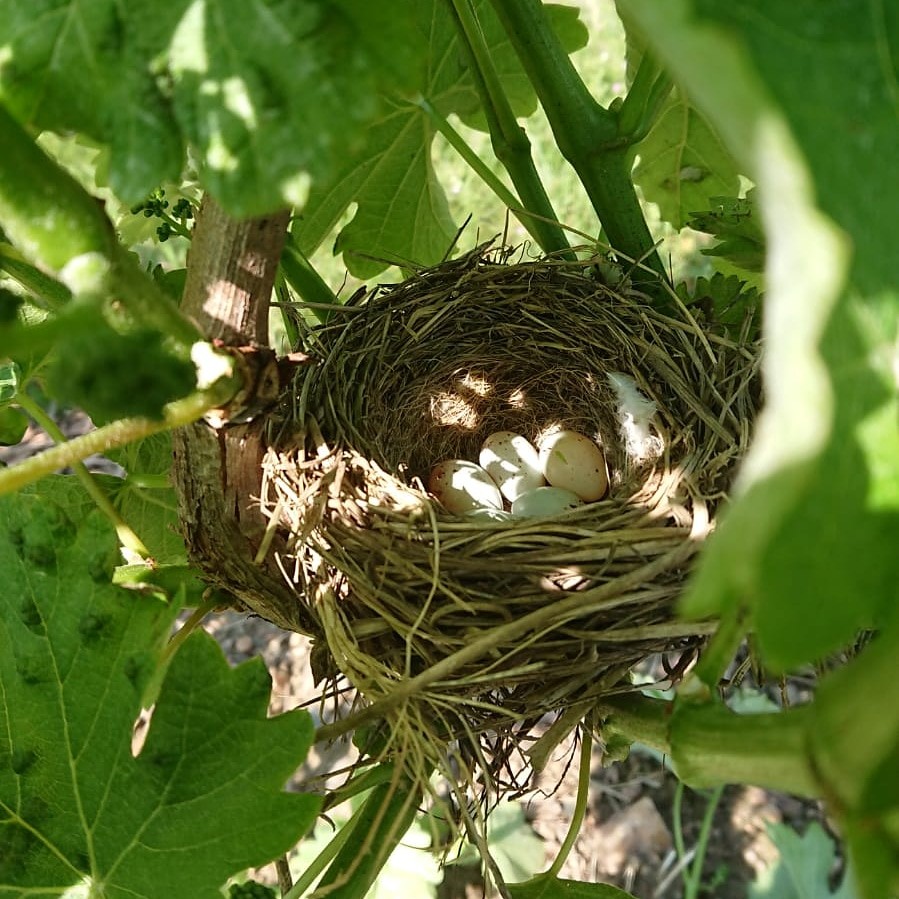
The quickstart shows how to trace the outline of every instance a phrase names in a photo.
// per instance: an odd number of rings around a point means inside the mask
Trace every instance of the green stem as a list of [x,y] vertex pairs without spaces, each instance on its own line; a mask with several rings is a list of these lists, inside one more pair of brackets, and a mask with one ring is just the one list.
[[649,132],[673,86],[673,81],[660,67],[652,54],[647,51],[642,57],[632,83],[617,114],[618,122],[618,132],[621,140],[631,146],[641,140]]
[[679,777],[692,787],[709,787],[732,783],[747,783],[809,797],[821,796],[821,788],[808,756],[808,729],[811,719],[811,705],[779,712],[741,716],[716,703],[691,704],[677,703],[670,730],[671,755]]
[[737,650],[746,634],[748,616],[743,608],[737,607],[730,607],[718,623],[718,627],[704,651],[692,674],[711,690],[715,690],[723,677],[727,668],[736,655]]
[[308,259],[296,246],[292,240],[288,240],[282,253],[280,261],[281,270],[287,283],[302,299],[310,304],[309,309],[322,324],[330,319],[331,309],[340,305],[340,301]]
[[696,850],[693,861],[689,867],[689,876],[685,878],[685,888],[684,899],[698,899],[701,883],[702,872],[714,816],[725,787],[721,785],[714,790],[707,803],[696,845]]
[[338,830],[312,862],[308,865],[293,885],[290,891],[284,895],[281,899],[299,899],[309,888],[330,863],[353,834],[356,820],[351,819],[338,829]]
[[896,675],[899,656],[899,620],[894,619],[891,625],[884,626],[850,663],[829,675],[821,684],[810,710],[814,722],[809,747],[814,756],[814,768],[826,787],[827,797],[836,808],[854,808],[864,805],[883,808],[878,790],[888,772],[894,772],[899,738],[899,679]]
[[664,755],[670,754],[670,744],[669,735],[671,703],[663,701],[644,699],[628,696],[617,698],[611,697],[600,702],[596,709],[599,718],[603,719],[603,732],[610,730],[634,742],[638,742]]
[[686,857],[686,847],[683,835],[682,803],[685,786],[683,781],[678,780],[676,786],[672,804],[673,838],[677,857],[681,871],[681,877],[686,888],[688,877],[687,865],[685,861]]
[[197,628],[204,617],[215,609],[220,603],[221,597],[214,593],[204,600],[193,612],[178,631],[165,645],[162,649],[156,666],[146,684],[141,699],[142,708],[150,708],[157,700],[171,661],[175,654],[189,637]]
[[575,169],[589,197],[612,247],[632,260],[641,261],[663,279],[666,275],[645,220],[631,178],[631,152],[627,142],[621,139],[618,116],[601,106],[588,91],[548,21],[540,0],[490,0],[508,35],[537,93],[548,119],[560,151]]
[[[113,524],[121,544],[128,549],[146,559],[150,556],[148,549],[133,530],[121,517],[106,494],[86,467],[80,460],[71,465],[75,475],[98,507]],[[67,439],[57,425],[32,398],[23,391],[18,394],[15,401],[59,446],[65,444]]]
[[163,222],[167,224],[173,233],[190,240],[192,236],[192,231],[186,225],[186,219],[176,219],[168,213],[164,212],[158,216]]
[[230,379],[224,379],[207,390],[200,391],[166,405],[161,420],[138,418],[123,419],[57,446],[8,468],[0,470],[0,494],[15,491],[62,468],[69,467],[93,454],[106,451],[163,431],[194,422],[212,409],[220,407],[233,396],[237,387]]
[[61,283],[45,274],[27,262],[15,248],[8,244],[0,243],[0,268],[25,288],[49,311],[59,311],[71,298],[71,292]]
[[397,769],[392,781],[374,787],[354,816],[357,820],[353,827],[359,838],[350,841],[340,848],[318,885],[314,895],[323,897],[330,896],[334,899],[364,899],[380,871],[415,819],[422,794]]
[[526,210],[533,214],[529,229],[545,253],[557,252],[570,259],[575,258],[533,161],[529,139],[518,122],[503,88],[470,0],[450,0],[461,44],[468,52],[473,78],[482,102],[495,155],[506,168]]
[[579,772],[578,787],[573,815],[565,838],[551,866],[543,876],[550,878],[557,877],[574,846],[579,836],[585,819],[588,806],[592,756],[592,741],[591,736],[592,728],[586,726],[582,728],[579,762]]
[[167,643],[160,658],[160,666],[166,666],[191,635],[200,625],[203,619],[218,607],[222,598],[215,593],[206,599],[194,610],[174,636]]
[[288,286],[287,280],[281,268],[275,276],[274,295],[278,298],[274,303],[280,311],[282,321],[288,346],[292,348],[298,348],[301,343],[301,336],[300,329],[293,313],[294,307],[297,305],[295,299]]
[[813,712],[810,706],[775,713],[739,716],[717,703],[692,703],[681,700],[674,703],[635,696],[605,698],[597,707],[597,714],[604,719],[603,730],[644,744],[671,757],[678,776],[689,785],[697,788],[732,783],[747,783],[809,797],[820,797],[821,787],[808,757],[808,731]]
[[523,225],[539,243],[537,236],[531,229],[531,218],[519,199],[486,164],[467,142],[433,106],[426,98],[419,98],[417,104],[429,117],[437,130],[502,203],[519,216]]

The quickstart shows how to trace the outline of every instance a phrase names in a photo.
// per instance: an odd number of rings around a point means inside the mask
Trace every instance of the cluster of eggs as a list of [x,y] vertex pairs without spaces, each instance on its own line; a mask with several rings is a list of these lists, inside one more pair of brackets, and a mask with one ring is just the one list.
[[[540,439],[536,447],[524,437],[511,431],[499,431],[486,438],[480,451],[478,464],[462,459],[450,459],[440,462],[431,470],[427,484],[429,492],[450,512],[457,515],[470,515],[500,520],[516,517],[538,517],[551,516],[602,498],[609,485],[605,459],[600,447],[587,436],[571,430],[555,430]],[[504,500],[511,506],[504,508]]]

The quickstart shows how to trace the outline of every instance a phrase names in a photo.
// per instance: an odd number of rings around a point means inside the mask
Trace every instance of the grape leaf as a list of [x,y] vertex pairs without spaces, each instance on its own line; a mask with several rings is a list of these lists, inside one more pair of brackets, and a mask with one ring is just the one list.
[[711,539],[684,608],[692,614],[724,612],[746,605],[768,665],[781,670],[819,658],[850,640],[858,629],[877,625],[899,597],[899,425],[897,420],[895,360],[899,299],[891,260],[893,236],[870,212],[899,205],[899,183],[888,166],[897,151],[896,56],[899,10],[889,5],[818,4],[708,0],[681,0],[662,9],[647,0],[629,0],[628,5],[660,55],[710,119],[757,187],[768,246],[764,374],[767,400],[738,484],[738,498]]
[[705,313],[707,320],[740,327],[748,311],[757,308],[760,302],[760,297],[757,289],[748,285],[736,275],[727,276],[717,271],[711,278],[703,276],[696,279],[695,284],[689,289],[686,284],[677,285],[677,293],[685,303],[699,307]]
[[[309,257],[320,246],[352,202],[358,203],[355,215],[338,236],[334,253],[343,253],[346,267],[359,278],[372,277],[385,269],[391,260],[407,261],[420,265],[432,265],[444,257],[456,231],[442,186],[438,182],[431,158],[431,147],[436,131],[430,119],[417,104],[393,97],[388,112],[371,127],[365,145],[344,163],[333,178],[315,183],[293,233],[301,251]],[[455,113],[474,126],[482,125],[478,96],[466,66],[447,3],[405,0],[404,9],[393,14],[406,16],[416,30],[415,43],[423,49],[418,72],[418,90],[443,117]],[[536,110],[536,96],[487,0],[478,0],[475,5],[493,63],[516,114],[523,117]],[[569,52],[585,44],[587,38],[576,9],[549,4],[545,10]]]
[[[636,147],[638,157],[633,172],[634,181],[640,188],[645,199],[657,205],[662,219],[678,229],[687,224],[691,213],[708,207],[710,198],[717,195],[736,196],[739,186],[738,170],[735,160],[704,114],[694,106],[682,88],[674,87],[666,98],[649,131]],[[632,81],[646,50],[646,38],[639,25],[631,16],[628,3],[623,0],[615,0],[625,30],[628,82]]]
[[317,797],[283,794],[281,786],[303,758],[312,738],[311,719],[304,711],[265,719],[271,683],[260,659],[231,670],[215,643],[205,635],[191,637],[170,664],[141,755],[131,756],[131,729],[176,610],[155,596],[112,586],[108,580],[118,555],[114,530],[69,479],[60,478],[0,500],[0,567],[6,580],[0,599],[0,897],[61,893],[77,885],[113,899],[166,896],[217,899],[225,879],[246,867],[263,863],[290,847],[309,826],[318,808]]
[[57,333],[59,340],[47,371],[47,389],[55,398],[85,410],[97,424],[104,424],[119,418],[140,416],[161,419],[166,403],[185,396],[195,389],[197,381],[196,367],[182,350],[170,342],[162,332],[145,328],[123,333],[110,326],[97,310],[92,328],[75,328]]
[[180,534],[177,499],[174,489],[171,485],[161,486],[145,486],[129,478],[102,477],[102,482],[115,507],[122,517],[141,539],[156,565],[184,565],[187,561],[187,550]]
[[384,81],[406,85],[415,46],[401,16],[380,17],[379,27],[373,27],[374,8],[358,0],[253,0],[174,0],[165,4],[123,4],[110,0],[85,4],[67,0],[0,0],[0,46],[5,47],[0,69],[0,97],[20,119],[42,129],[81,131],[110,148],[110,184],[128,205],[142,199],[163,181],[177,179],[184,164],[186,143],[196,147],[202,183],[235,215],[261,214],[297,200],[304,172],[324,173],[361,138],[361,128],[378,113],[377,85]]
[[710,197],[711,207],[706,211],[693,211],[686,225],[695,230],[705,232],[717,238],[718,242],[715,246],[701,250],[704,255],[722,257],[732,264],[749,272],[759,272],[763,271],[765,249],[764,234],[759,223],[753,189],[748,192],[745,198],[723,197]]
[[599,883],[590,883],[557,878],[542,873],[526,882],[506,885],[509,895],[514,899],[635,899],[631,894],[610,885]]
[[674,88],[649,132],[638,145],[638,160],[632,174],[645,199],[658,205],[661,218],[678,229],[687,224],[693,211],[705,208],[713,196],[736,195],[739,188],[738,172],[732,156],[705,117],[692,105],[681,89]]
[[780,855],[776,863],[761,874],[755,883],[750,885],[749,899],[852,899],[856,896],[850,876],[846,876],[838,890],[833,893],[828,886],[828,879],[836,861],[834,844],[817,822],[812,822],[801,836],[784,824],[770,824],[767,830]]

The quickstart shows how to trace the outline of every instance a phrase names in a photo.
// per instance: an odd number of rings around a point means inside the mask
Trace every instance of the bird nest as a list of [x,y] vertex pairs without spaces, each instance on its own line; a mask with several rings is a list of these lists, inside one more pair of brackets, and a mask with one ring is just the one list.
[[[294,442],[269,452],[261,506],[279,534],[277,561],[295,591],[316,642],[315,671],[332,682],[345,675],[372,713],[361,718],[386,717],[389,732],[414,733],[427,760],[460,739],[482,747],[518,737],[548,713],[586,708],[603,695],[633,689],[630,673],[637,664],[659,653],[672,677],[684,669],[712,625],[677,618],[676,601],[745,451],[757,397],[757,348],[750,339],[702,325],[672,294],[664,312],[640,293],[603,286],[592,264],[551,259],[510,262],[508,252],[481,250],[352,299],[326,324],[307,330],[304,348],[318,361],[301,372],[288,402]],[[590,436],[603,446],[611,484],[605,498],[549,518],[500,521],[451,515],[425,490],[428,470],[443,458],[477,459],[482,440],[496,430],[511,430],[533,440],[558,425]],[[617,375],[632,379],[647,419],[641,423],[614,385]]]

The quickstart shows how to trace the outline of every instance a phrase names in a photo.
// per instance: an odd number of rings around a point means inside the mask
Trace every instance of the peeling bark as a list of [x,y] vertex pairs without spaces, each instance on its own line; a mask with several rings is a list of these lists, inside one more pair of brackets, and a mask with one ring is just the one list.
[[[264,451],[264,419],[215,429],[203,421],[173,432],[174,456],[173,477],[179,500],[181,524],[191,561],[203,571],[208,580],[237,598],[244,607],[287,629],[304,631],[300,602],[272,561],[254,562],[267,524],[253,499],[260,496]],[[289,219],[289,211],[246,221],[234,221],[208,195],[200,206],[188,261],[188,275],[181,308],[200,325],[207,339],[219,339],[229,345],[267,344],[269,301]]]

